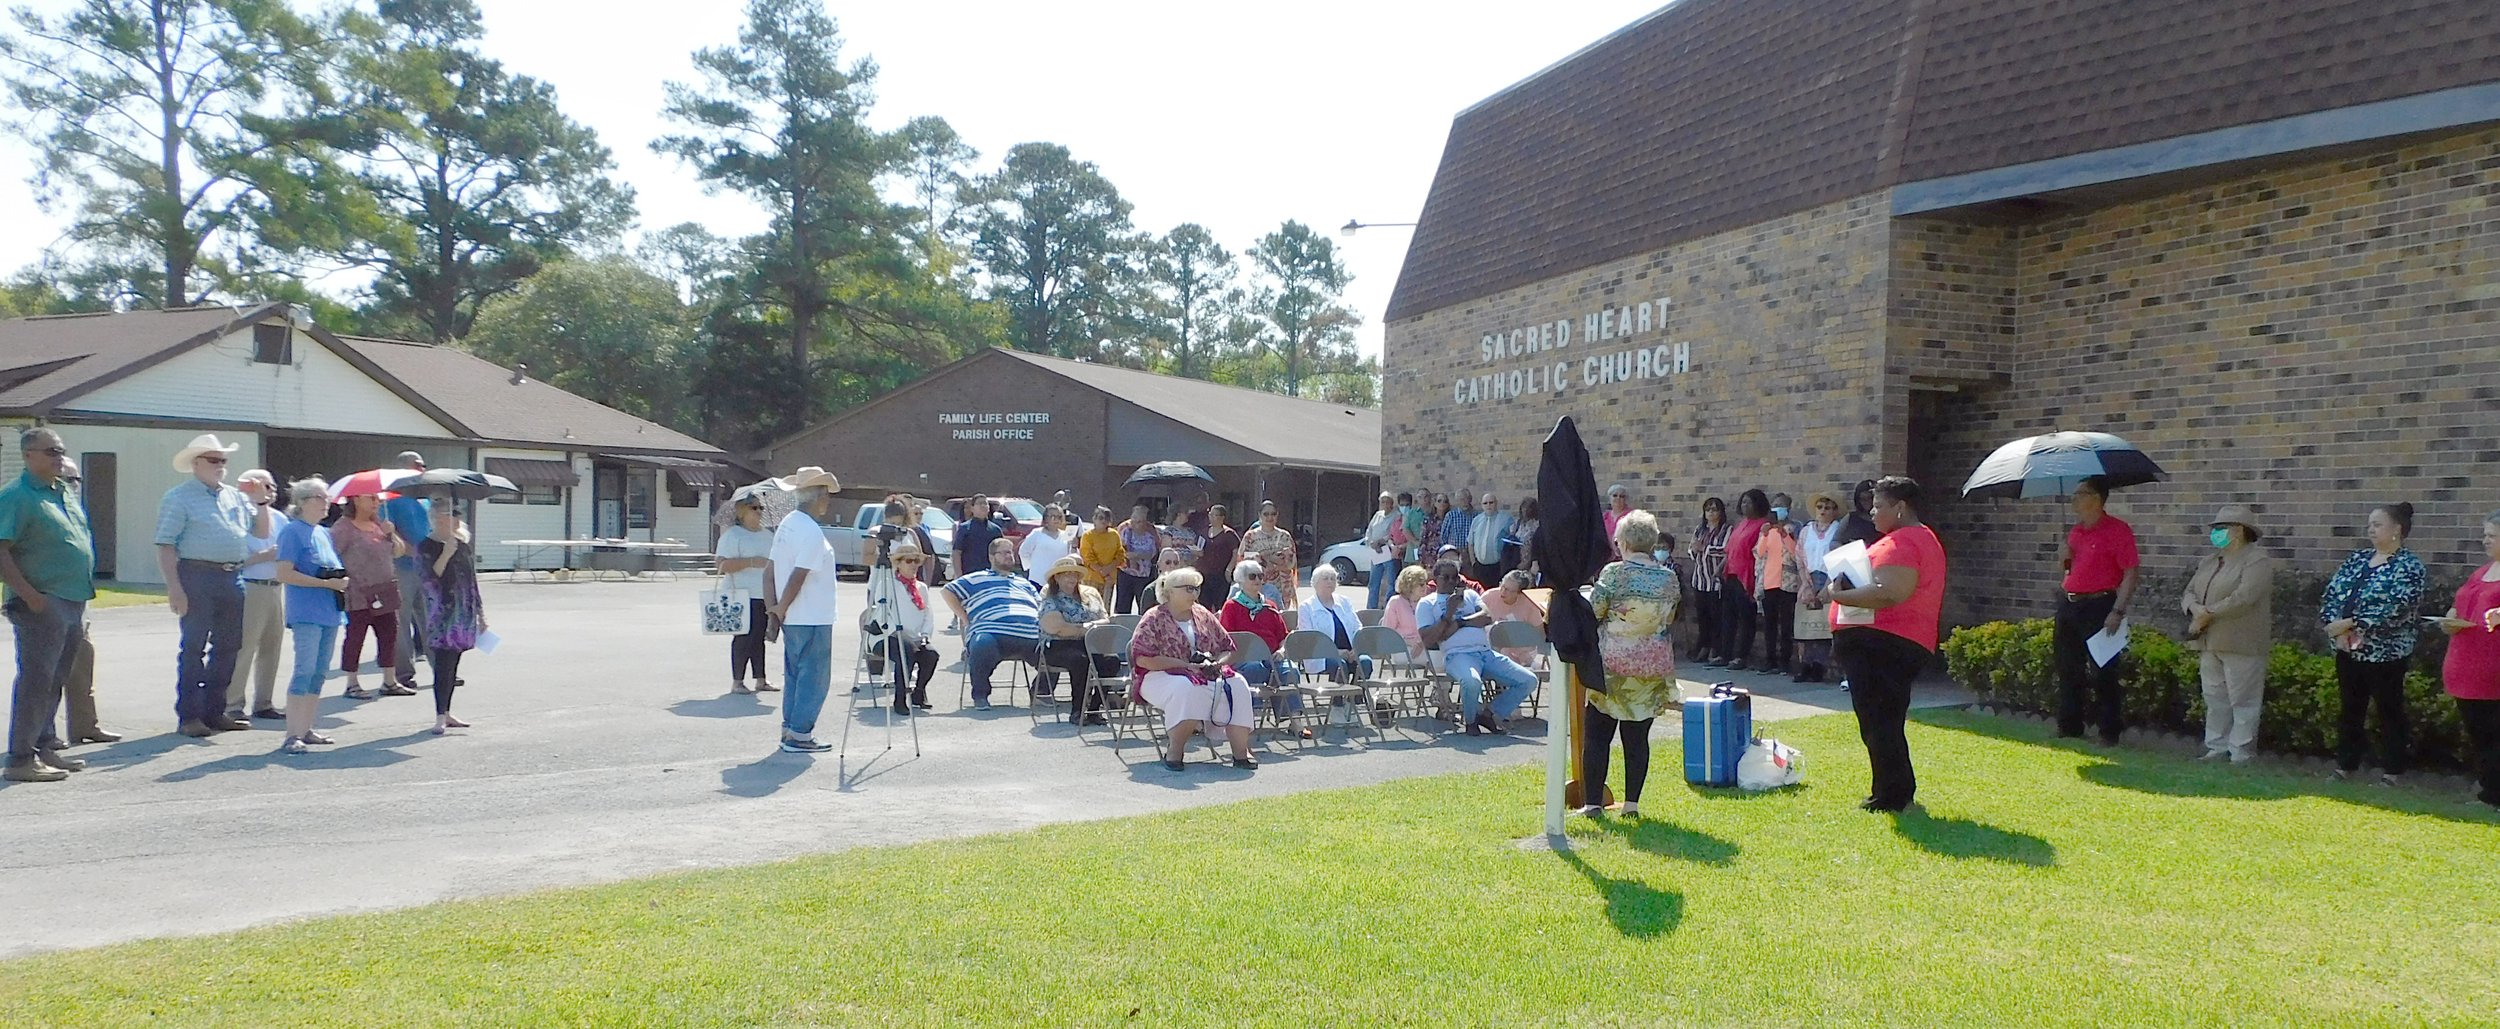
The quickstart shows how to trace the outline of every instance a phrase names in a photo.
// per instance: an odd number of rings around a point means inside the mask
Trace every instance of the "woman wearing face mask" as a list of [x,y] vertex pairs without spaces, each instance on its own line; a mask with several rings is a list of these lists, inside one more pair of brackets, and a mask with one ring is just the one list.
[[1770,519],[1755,548],[1755,599],[1762,613],[1766,660],[1763,668],[1774,673],[1793,670],[1794,613],[1800,585],[1799,547],[1794,524],[1789,519],[1791,498],[1783,492],[1771,496]]
[[2329,582],[2320,610],[2323,630],[2334,646],[2341,705],[2335,778],[2346,779],[2358,771],[2367,749],[2366,716],[2371,705],[2377,706],[2381,724],[2382,783],[2393,786],[2408,767],[2409,729],[2404,702],[2404,679],[2419,634],[2418,609],[2427,573],[2422,563],[2404,544],[2414,515],[2411,503],[2374,507],[2366,523],[2370,546],[2353,552]]
[[2272,558],[2253,545],[2263,536],[2249,507],[2230,504],[2216,513],[2209,525],[2209,540],[2216,552],[2200,561],[2182,595],[2181,608],[2190,618],[2186,648],[2201,651],[2199,671],[2206,711],[2204,760],[2227,758],[2236,763],[2252,760],[2263,702],[2265,674],[2270,653],[2271,600],[2274,570]]
[[1819,683],[1826,681],[1832,635],[1828,598],[1830,584],[1823,568],[1828,550],[1837,545],[1842,526],[1839,502],[1829,493],[1814,493],[1808,501],[1813,521],[1797,529],[1796,570],[1800,591],[1792,628],[1800,656],[1792,682]]

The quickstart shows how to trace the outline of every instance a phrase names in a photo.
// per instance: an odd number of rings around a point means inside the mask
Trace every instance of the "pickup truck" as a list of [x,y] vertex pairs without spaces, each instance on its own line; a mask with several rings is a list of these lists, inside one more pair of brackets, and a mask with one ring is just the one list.
[[[861,543],[871,529],[882,522],[885,516],[885,503],[872,502],[860,505],[850,523],[826,526],[825,532],[835,552],[841,577],[866,580],[869,567],[862,559]],[[951,574],[951,556],[955,522],[944,510],[933,505],[924,509],[922,524],[927,530],[936,549],[933,558],[938,575],[930,578],[944,578]]]

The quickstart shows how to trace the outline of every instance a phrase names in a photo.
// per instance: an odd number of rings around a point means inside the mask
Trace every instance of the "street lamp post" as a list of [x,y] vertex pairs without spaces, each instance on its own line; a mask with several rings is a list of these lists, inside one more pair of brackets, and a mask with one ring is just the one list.
[[1340,230],[1342,236],[1352,238],[1359,230],[1367,228],[1392,227],[1416,227],[1419,223],[1363,223],[1356,219],[1350,219]]

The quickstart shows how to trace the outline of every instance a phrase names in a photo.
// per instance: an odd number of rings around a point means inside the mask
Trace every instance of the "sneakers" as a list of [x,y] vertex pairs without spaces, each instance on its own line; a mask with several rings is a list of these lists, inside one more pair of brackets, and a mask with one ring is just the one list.
[[734,695],[752,695],[755,691],[742,682],[733,683],[733,685],[730,692]]
[[780,692],[780,688],[767,681],[758,680],[754,685],[754,691],[758,693],[767,692]]
[[284,714],[277,709],[264,707],[256,710],[252,714],[252,718],[259,720],[284,720]]
[[782,739],[779,749],[785,753],[813,754],[833,750],[831,745],[825,744],[808,737]]
[[53,782],[65,780],[68,776],[66,772],[46,767],[34,762],[28,762],[23,764],[10,765],[1,773],[0,777],[12,782]]
[[2207,749],[2197,760],[2208,762],[2222,760],[2229,757],[2228,751],[2223,749]]

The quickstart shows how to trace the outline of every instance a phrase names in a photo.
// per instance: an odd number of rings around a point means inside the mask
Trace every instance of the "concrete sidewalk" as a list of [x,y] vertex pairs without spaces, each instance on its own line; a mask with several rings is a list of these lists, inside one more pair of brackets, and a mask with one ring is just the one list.
[[[697,634],[695,598],[708,579],[671,582],[487,584],[486,608],[504,648],[466,661],[456,711],[476,726],[434,738],[430,696],[346,701],[332,679],[320,727],[339,743],[302,757],[282,756],[275,728],[192,740],[173,734],[170,677],[177,628],[160,606],[96,612],[100,702],[106,727],[129,734],[122,743],[73,749],[91,765],[60,784],[0,784],[0,956],[158,936],[215,932],[300,917],[391,908],[877,845],[983,833],[1542,760],[1543,723],[1523,719],[1516,737],[1468,737],[1415,723],[1383,740],[1304,747],[1270,740],[1257,773],[1195,762],[1185,774],[1163,770],[1152,746],[1031,720],[1023,707],[959,711],[953,664],[931,684],[938,711],[918,720],[921,754],[914,758],[907,721],[887,752],[883,713],[862,711],[853,723],[847,761],[777,752],[779,694],[729,695],[725,639]],[[1735,675],[1758,692],[1758,720],[1848,710],[1840,690]],[[850,666],[837,658],[836,689],[817,730],[827,743],[841,740]],[[1958,691],[1922,689],[1921,705],[1967,702]],[[864,586],[844,583],[844,610],[856,612]],[[857,647],[849,630],[837,633],[837,655]],[[952,663],[960,636],[936,641]]]

